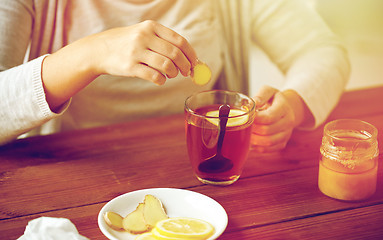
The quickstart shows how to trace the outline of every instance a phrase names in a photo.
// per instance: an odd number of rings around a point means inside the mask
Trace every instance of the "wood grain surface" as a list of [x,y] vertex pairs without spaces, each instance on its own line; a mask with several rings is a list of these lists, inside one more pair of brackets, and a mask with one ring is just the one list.
[[383,239],[383,171],[381,162],[383,149],[383,87],[346,92],[328,119],[355,118],[367,121],[376,126],[379,131],[378,140],[380,144],[378,187],[375,195],[366,201],[356,202],[343,202],[326,197],[317,188],[319,149],[324,125],[313,131],[302,131],[296,130],[286,148],[281,152],[262,154],[251,151],[242,176],[235,184],[225,187],[219,187],[201,184],[194,176],[188,158],[185,139],[183,114],[102,127],[61,133],[18,140],[0,147],[0,239],[16,239],[23,234],[25,228],[29,221],[41,216],[63,217],[71,220],[76,226],[81,234],[91,239],[106,239],[98,228],[97,216],[103,205],[115,197],[125,193],[140,189],[160,187],[167,187],[187,189],[207,195],[218,201],[228,213],[229,221],[227,229],[219,239]]

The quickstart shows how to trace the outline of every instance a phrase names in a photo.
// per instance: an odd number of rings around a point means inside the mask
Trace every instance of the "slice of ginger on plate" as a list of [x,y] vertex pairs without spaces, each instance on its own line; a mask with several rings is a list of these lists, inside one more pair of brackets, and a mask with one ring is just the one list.
[[145,198],[144,203],[143,214],[145,221],[151,228],[155,227],[156,223],[160,221],[168,218],[162,203],[160,200],[152,195],[146,195]]
[[108,226],[115,230],[119,231],[124,230],[122,223],[123,219],[123,217],[117,213],[113,212],[105,212],[104,216],[103,214],[104,219]]
[[143,212],[144,208],[144,203],[139,203],[136,209],[125,217],[122,222],[123,226],[124,229],[129,232],[134,234],[138,234],[146,232],[150,230],[150,225],[147,224],[144,218]]
[[129,232],[133,234],[139,234],[147,232],[154,228],[157,222],[168,218],[168,217],[162,203],[159,199],[152,195],[148,194],[145,197],[143,202],[139,203],[135,210],[127,215],[126,217],[123,217],[117,213],[113,212],[106,212],[104,215],[104,219],[108,226],[115,230],[119,231],[124,230]]

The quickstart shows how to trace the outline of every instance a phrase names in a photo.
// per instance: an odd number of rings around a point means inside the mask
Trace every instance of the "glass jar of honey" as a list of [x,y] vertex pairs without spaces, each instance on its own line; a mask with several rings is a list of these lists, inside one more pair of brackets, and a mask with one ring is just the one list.
[[346,201],[358,201],[366,199],[370,197],[375,193],[377,181],[378,158],[379,152],[377,138],[378,132],[375,126],[363,121],[354,119],[339,119],[326,124],[324,130],[321,147],[320,146],[321,157],[319,166],[318,185],[321,192],[326,195],[333,198]]

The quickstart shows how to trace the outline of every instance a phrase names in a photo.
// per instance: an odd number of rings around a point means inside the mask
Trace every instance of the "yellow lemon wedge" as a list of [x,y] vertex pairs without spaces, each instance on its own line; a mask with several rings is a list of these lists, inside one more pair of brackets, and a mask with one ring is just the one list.
[[147,232],[147,233],[142,234],[136,237],[135,240],[157,240],[157,238],[155,238],[151,232]]
[[214,233],[214,227],[209,223],[203,220],[191,218],[183,217],[177,217],[175,218],[171,218],[163,220],[157,223],[155,228],[152,230],[152,234],[158,239],[191,239],[199,240],[206,239]]
[[212,74],[212,73],[209,67],[204,63],[200,61],[198,61],[197,65],[193,67],[191,74],[192,80],[195,84],[200,85],[205,85],[210,81]]
[[[229,113],[229,117],[227,124],[227,126],[238,126],[246,124],[249,118],[249,116],[243,114],[247,113],[243,110],[237,109],[231,109]],[[208,118],[207,120],[217,126],[219,125],[219,110],[215,110],[207,113],[206,116],[211,117],[217,117],[215,118]],[[231,117],[236,117],[234,118],[230,118]]]

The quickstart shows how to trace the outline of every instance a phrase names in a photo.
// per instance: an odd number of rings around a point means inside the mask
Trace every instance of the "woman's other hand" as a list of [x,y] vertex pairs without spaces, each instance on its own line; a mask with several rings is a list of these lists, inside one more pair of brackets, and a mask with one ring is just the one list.
[[306,116],[309,112],[306,105],[297,93],[292,90],[287,90],[283,92],[269,86],[263,86],[254,98],[254,99],[258,108],[254,122],[251,141],[254,149],[259,152],[269,152],[278,151],[284,149],[291,136],[293,129],[301,124]]

